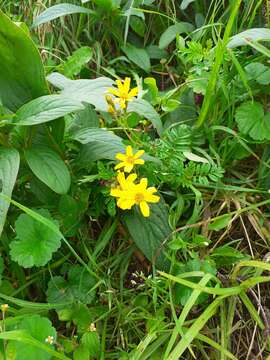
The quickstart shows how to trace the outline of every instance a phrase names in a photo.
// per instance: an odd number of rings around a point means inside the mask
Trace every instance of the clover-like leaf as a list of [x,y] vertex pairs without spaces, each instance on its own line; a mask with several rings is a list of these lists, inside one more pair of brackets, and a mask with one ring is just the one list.
[[238,125],[240,131],[244,134],[249,135],[252,139],[260,141],[267,139],[270,139],[270,113],[265,114],[262,104],[255,101],[249,101],[242,104],[237,108],[235,116],[236,121]]
[[56,303],[71,302],[79,301],[85,304],[88,304],[92,302],[95,296],[95,290],[92,290],[93,286],[95,285],[96,281],[82,266],[76,265],[71,268],[68,273],[68,280],[66,280],[60,276],[53,277],[50,281],[48,285],[47,296],[48,302]]
[[[10,243],[10,250],[11,258],[25,268],[36,266],[44,266],[52,258],[52,254],[61,246],[61,238],[60,234],[57,234],[51,229],[44,224],[34,219],[29,214],[21,214],[18,218],[15,224],[17,236],[15,240]],[[48,210],[41,209],[35,212],[43,216],[56,225],[58,225],[57,221],[53,220]]]
[[[35,339],[41,342],[46,345],[46,338],[51,337],[50,339],[54,341],[56,340],[56,330],[52,325],[49,319],[42,317],[38,315],[33,315],[24,318],[19,324],[19,329],[24,330]],[[15,341],[16,351],[16,360],[37,360],[35,359],[44,360],[50,360],[52,355],[48,352],[33,345],[27,344],[23,342]],[[52,345],[49,344],[46,346],[51,347]]]

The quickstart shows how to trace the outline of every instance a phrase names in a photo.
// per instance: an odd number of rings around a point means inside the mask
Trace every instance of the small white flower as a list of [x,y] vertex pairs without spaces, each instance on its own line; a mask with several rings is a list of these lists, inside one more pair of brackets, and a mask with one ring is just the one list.
[[45,342],[51,345],[54,343],[54,337],[52,336],[48,336],[45,340]]
[[130,281],[132,285],[137,285],[136,281],[132,279],[131,281]]
[[9,305],[7,304],[2,304],[1,306],[1,310],[4,314],[9,308]]
[[90,328],[89,328],[91,332],[95,332],[96,331],[96,327],[94,323],[91,323]]

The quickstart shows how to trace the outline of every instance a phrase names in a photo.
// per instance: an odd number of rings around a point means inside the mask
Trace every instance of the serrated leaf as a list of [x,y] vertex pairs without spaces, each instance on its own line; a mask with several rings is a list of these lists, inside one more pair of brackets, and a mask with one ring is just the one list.
[[238,125],[240,131],[244,134],[248,135],[255,140],[261,141],[266,139],[270,139],[270,113],[265,114],[262,104],[255,101],[249,101],[242,104],[236,109],[235,118]]
[[51,121],[64,116],[72,112],[84,109],[84,105],[78,100],[67,97],[60,95],[46,95],[33,100],[24,105],[16,112],[15,123],[16,125],[29,126],[35,125]]
[[193,31],[194,27],[192,24],[185,22],[179,22],[167,28],[163,34],[161,36],[159,42],[159,48],[162,49],[166,48],[176,37],[177,34],[186,33]]
[[231,220],[231,216],[230,214],[226,214],[221,217],[215,220],[208,225],[208,229],[211,230],[218,231],[228,226]]
[[61,90],[61,96],[72,99],[72,100],[82,102],[88,103],[93,105],[100,111],[107,111],[108,106],[106,101],[105,96],[109,88],[113,85],[113,81],[111,79],[104,77],[88,80],[89,79],[71,80],[62,75],[58,73],[52,73],[46,78],[50,83]]
[[[0,152],[0,195],[4,195],[11,199],[12,193],[16,180],[19,168],[20,160],[19,152],[15,149],[5,148],[0,147]],[[0,197],[0,236],[1,236],[5,222],[7,213],[9,206],[9,201]]]
[[86,46],[84,46],[74,51],[71,56],[67,59],[63,65],[64,74],[68,77],[71,77],[78,74],[80,72],[84,65],[88,63],[91,59],[93,55],[93,52],[91,48]]
[[92,290],[93,286],[95,285],[96,281],[82,266],[77,265],[73,265],[70,269],[68,273],[68,279],[66,280],[60,276],[53,277],[50,281],[48,285],[47,296],[48,302],[61,303],[64,301],[73,302],[79,301],[85,304],[90,304],[94,300],[95,294],[95,290]]
[[0,96],[0,102],[6,107],[13,111],[15,111],[25,103],[37,97],[47,94],[48,90],[45,78],[42,62],[37,48],[34,43],[25,31],[13,22],[0,10]]
[[126,55],[130,61],[131,61],[142,69],[147,72],[149,72],[151,68],[150,59],[150,58],[146,50],[142,48],[138,48],[130,44],[126,44],[128,45],[122,47],[122,50]]
[[168,238],[171,233],[171,230],[168,224],[168,212],[163,202],[151,205],[150,218],[144,218],[135,207],[135,209],[124,214],[123,219],[131,236],[138,247],[149,260],[154,263],[160,269],[164,269],[169,265],[164,255],[165,247],[161,244]]
[[59,194],[66,194],[70,188],[71,180],[70,175],[68,169],[66,165],[59,155],[51,149],[46,147],[40,146],[36,146],[25,151],[25,157],[28,164],[30,168],[37,177],[50,188],[54,191]]
[[44,11],[37,17],[35,19],[33,22],[32,27],[36,27],[40,25],[53,20],[62,16],[64,16],[77,13],[94,14],[95,12],[87,8],[68,3],[61,3],[63,4],[58,4],[50,7]]
[[[29,214],[21,214],[18,218],[15,223],[16,234],[17,238],[10,243],[10,253],[12,260],[18,262],[22,266],[26,268],[37,266],[44,266],[52,258],[52,254],[61,246],[61,235],[56,233],[45,225],[34,219]],[[56,226],[58,225],[57,221],[53,220],[48,210],[41,209],[35,212],[43,216]]]
[[[46,345],[46,341],[45,341],[48,336],[52,336],[55,342],[57,340],[56,338],[57,334],[55,329],[52,325],[49,319],[42,317],[38,315],[31,315],[26,317],[19,323],[18,328],[25,331],[35,339]],[[16,360],[51,360],[51,354],[47,352],[32,345],[27,344],[22,342],[17,341],[15,342],[16,350]],[[47,344],[48,348],[52,348],[52,345]]]
[[252,28],[254,29],[249,29],[233,36],[227,45],[228,48],[234,48],[240,46],[246,45],[248,44],[247,39],[250,43],[250,41],[269,41],[270,39],[270,29],[266,28]]
[[270,68],[261,63],[255,62],[248,64],[245,68],[245,72],[246,70],[248,80],[254,80],[257,82],[262,85],[266,85],[270,84]]
[[128,106],[127,112],[135,112],[149,120],[157,131],[159,135],[161,135],[163,130],[163,126],[159,115],[150,103],[143,99],[136,99],[132,101],[131,101]]
[[83,335],[81,341],[82,344],[88,349],[90,356],[95,357],[99,357],[98,355],[100,351],[100,340],[97,331],[91,331],[84,334]]

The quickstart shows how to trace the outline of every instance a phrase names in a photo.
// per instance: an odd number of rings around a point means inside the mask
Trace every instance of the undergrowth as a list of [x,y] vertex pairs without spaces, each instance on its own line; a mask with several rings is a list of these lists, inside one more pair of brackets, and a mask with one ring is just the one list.
[[124,0],[60,1],[2,0],[0,15],[0,196],[1,283],[0,360],[94,359],[169,360],[188,359],[270,359],[269,245],[270,237],[269,207],[270,129],[269,102],[270,77],[269,24],[270,5],[268,0],[181,0]]

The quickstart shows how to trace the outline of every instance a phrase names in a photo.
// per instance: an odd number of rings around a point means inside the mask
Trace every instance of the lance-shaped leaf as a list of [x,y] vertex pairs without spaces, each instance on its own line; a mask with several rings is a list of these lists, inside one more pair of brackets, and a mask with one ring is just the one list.
[[[4,148],[0,148],[0,194],[8,197],[9,198],[11,197],[13,189],[17,176],[19,168],[20,158],[18,151],[14,149]],[[9,207],[9,203],[7,199],[0,197],[0,236],[1,234],[5,223],[7,212]]]
[[48,90],[45,78],[42,62],[38,51],[34,43],[26,32],[12,21],[0,10],[0,96],[0,101],[6,107],[13,111],[15,111],[23,104],[37,97],[47,94]]

